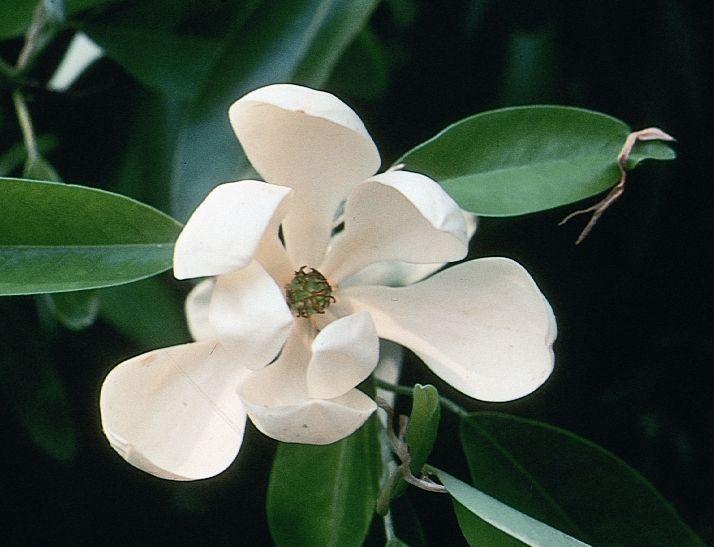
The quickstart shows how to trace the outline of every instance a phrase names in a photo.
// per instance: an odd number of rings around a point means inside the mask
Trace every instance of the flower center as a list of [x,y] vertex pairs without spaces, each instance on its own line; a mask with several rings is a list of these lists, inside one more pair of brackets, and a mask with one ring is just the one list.
[[336,300],[332,295],[332,288],[324,276],[318,270],[303,265],[295,274],[293,280],[285,286],[287,302],[293,312],[298,317],[309,317],[314,314],[323,314],[329,305]]

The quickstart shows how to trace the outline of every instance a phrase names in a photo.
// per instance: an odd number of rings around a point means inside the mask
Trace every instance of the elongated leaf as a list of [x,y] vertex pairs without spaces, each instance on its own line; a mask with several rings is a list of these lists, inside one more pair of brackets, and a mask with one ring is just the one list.
[[126,197],[92,188],[47,182],[0,178],[0,295],[60,292],[116,285],[154,275],[171,267],[173,244],[182,226],[167,215]]
[[240,2],[176,2],[172,0],[155,0],[149,3],[142,0],[132,0],[123,3],[97,17],[80,25],[84,32],[104,48],[107,55],[122,66],[126,71],[147,87],[161,92],[174,99],[192,99],[199,93],[207,81],[216,62],[229,43],[233,34],[241,29],[248,16],[260,1],[256,0]]
[[273,539],[278,546],[361,547],[369,529],[379,486],[380,465],[376,418],[372,417],[362,428],[346,439],[326,446],[291,444],[281,444],[278,449],[271,473],[268,494],[268,521]]
[[642,545],[702,545],[699,539],[680,519],[674,510],[638,472],[604,449],[571,433],[546,424],[496,413],[480,412],[463,419],[461,433],[463,446],[470,466],[473,482],[479,489],[532,516],[595,544]]
[[[424,173],[436,179],[461,207],[485,216],[513,216],[540,211],[579,201],[605,191],[618,181],[617,157],[630,130],[623,122],[600,113],[564,106],[529,106],[490,111],[467,118],[452,125],[431,139],[411,150],[399,160],[408,169]],[[630,157],[628,168],[632,168],[645,159],[674,159],[674,152],[659,140],[637,144]]]
[[[497,545],[512,544],[505,541],[507,536],[518,539],[527,545],[557,547],[582,547],[586,544],[543,523],[530,517],[442,471],[433,470],[454,500],[462,506],[457,511],[457,517],[461,511],[460,525],[465,536],[470,545]],[[468,517],[464,519],[463,509],[482,521],[480,524]],[[498,531],[492,534],[486,524]],[[489,539],[495,540],[492,544]]]
[[60,462],[71,462],[75,456],[77,449],[77,432],[65,387],[57,370],[46,340],[36,316],[32,313],[34,305],[31,299],[3,298],[0,303],[0,394],[7,405],[12,411],[21,427],[33,443],[46,454]]

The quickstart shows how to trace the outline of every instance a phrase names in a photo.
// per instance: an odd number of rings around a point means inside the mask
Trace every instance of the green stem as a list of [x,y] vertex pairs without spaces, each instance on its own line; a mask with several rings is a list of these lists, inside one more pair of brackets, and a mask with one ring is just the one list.
[[387,513],[383,515],[383,519],[385,535],[386,542],[393,540],[398,539],[394,529],[394,525],[392,517],[391,512],[387,512]]
[[29,163],[35,161],[39,155],[37,144],[30,114],[24,97],[21,91],[17,90],[13,92],[12,96],[19,124],[21,129]]
[[[406,386],[394,384],[375,378],[375,382],[378,387],[399,394],[409,396],[413,396],[413,388]],[[446,409],[461,417],[466,417],[469,413],[466,409],[455,402],[443,396],[439,395],[440,404]]]

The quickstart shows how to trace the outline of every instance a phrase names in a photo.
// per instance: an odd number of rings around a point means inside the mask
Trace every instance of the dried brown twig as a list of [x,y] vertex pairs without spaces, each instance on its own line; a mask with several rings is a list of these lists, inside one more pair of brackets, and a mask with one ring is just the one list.
[[617,159],[617,163],[620,173],[620,177],[618,182],[602,200],[587,208],[573,212],[564,218],[558,225],[562,225],[575,216],[586,213],[592,213],[592,216],[576,240],[576,244],[580,243],[585,239],[599,219],[602,214],[621,196],[624,191],[627,170],[626,169],[628,159],[633,148],[636,142],[654,140],[674,141],[675,139],[661,130],[655,127],[651,127],[645,129],[633,132],[628,135]]

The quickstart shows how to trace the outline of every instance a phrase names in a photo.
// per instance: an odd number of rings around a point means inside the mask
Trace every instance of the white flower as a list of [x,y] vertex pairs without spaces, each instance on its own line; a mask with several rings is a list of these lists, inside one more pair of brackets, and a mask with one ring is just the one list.
[[398,169],[375,175],[381,161],[375,146],[357,115],[333,95],[297,86],[280,84],[261,88],[241,98],[230,109],[230,121],[251,163],[267,182],[248,180],[218,185],[195,211],[176,242],[173,271],[177,279],[211,277],[199,283],[186,300],[187,317],[196,342],[154,351],[121,363],[106,377],[101,394],[102,425],[112,445],[132,464],[159,477],[194,480],[218,474],[233,461],[241,445],[246,415],[266,434],[281,441],[321,444],[335,442],[356,430],[376,408],[374,401],[355,387],[373,372],[378,362],[378,336],[414,350],[435,373],[466,395],[488,401],[505,401],[527,395],[541,384],[552,371],[555,324],[550,307],[525,269],[505,257],[473,260],[434,274],[444,263],[464,259],[473,226],[451,198],[431,178]]

